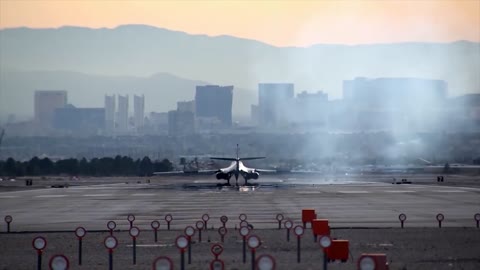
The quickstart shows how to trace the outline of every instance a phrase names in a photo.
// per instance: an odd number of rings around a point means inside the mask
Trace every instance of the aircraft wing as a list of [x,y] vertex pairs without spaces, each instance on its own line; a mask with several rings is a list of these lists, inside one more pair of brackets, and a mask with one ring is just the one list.
[[172,176],[192,175],[210,175],[215,173],[219,171],[217,170],[189,170],[187,171],[177,171],[159,172],[154,172],[153,175]]

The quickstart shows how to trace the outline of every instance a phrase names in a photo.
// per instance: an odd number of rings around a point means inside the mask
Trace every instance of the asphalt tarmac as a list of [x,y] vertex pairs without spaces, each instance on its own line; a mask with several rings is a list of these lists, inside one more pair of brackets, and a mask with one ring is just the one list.
[[[407,217],[405,227],[438,227],[436,216],[439,212],[445,216],[442,227],[471,227],[475,225],[474,214],[480,212],[480,178],[472,176],[448,176],[444,183],[437,183],[435,175],[409,175],[408,179],[412,184],[392,184],[393,177],[389,175],[325,176],[288,176],[265,176],[253,186],[218,186],[214,179],[206,177],[119,179],[104,180],[102,184],[79,180],[61,180],[57,183],[69,184],[68,188],[51,188],[50,182],[43,187],[41,180],[37,181],[35,189],[0,192],[0,216],[12,215],[11,231],[71,231],[80,225],[89,230],[106,230],[107,221],[114,220],[117,224],[117,229],[129,229],[127,215],[132,213],[136,217],[134,224],[143,230],[150,229],[150,223],[154,220],[160,220],[161,230],[166,228],[167,224],[164,218],[167,213],[173,216],[171,229],[182,229],[199,221],[203,214],[209,214],[208,226],[216,228],[221,227],[220,216],[225,215],[229,218],[227,228],[239,226],[238,216],[242,213],[246,214],[250,223],[259,229],[277,228],[276,214],[280,214],[297,224],[301,224],[301,210],[305,208],[315,208],[318,218],[329,218],[330,226],[338,228],[363,227],[373,228],[380,227],[397,227],[401,224],[398,219],[399,214],[404,213]],[[4,223],[0,231],[5,231],[7,227]]]

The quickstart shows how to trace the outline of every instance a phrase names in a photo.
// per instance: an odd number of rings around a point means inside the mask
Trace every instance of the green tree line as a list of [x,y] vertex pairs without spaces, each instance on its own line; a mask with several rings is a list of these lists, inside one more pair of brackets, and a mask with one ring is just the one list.
[[90,160],[83,158],[79,160],[75,158],[63,159],[54,162],[48,158],[42,158],[34,157],[28,161],[17,161],[12,158],[0,161],[0,175],[13,177],[18,176],[39,176],[50,175],[91,176],[148,176],[153,174],[153,172],[164,172],[173,170],[173,164],[167,159],[152,161],[147,157],[135,160],[126,156],[117,156],[114,158],[108,157],[98,158],[94,158]]

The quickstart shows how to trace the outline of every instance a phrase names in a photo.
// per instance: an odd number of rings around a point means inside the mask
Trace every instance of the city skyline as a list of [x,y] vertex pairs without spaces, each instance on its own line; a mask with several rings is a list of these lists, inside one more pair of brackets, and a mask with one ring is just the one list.
[[74,1],[7,1],[0,1],[0,29],[19,27],[44,28],[56,28],[64,26],[78,26],[94,28],[112,28],[127,24],[142,24],[195,34],[204,34],[210,36],[228,35],[243,38],[256,40],[279,47],[293,46],[305,47],[323,43],[328,44],[363,44],[409,42],[450,42],[460,40],[480,42],[480,1],[473,0],[455,1],[322,1],[140,1]]

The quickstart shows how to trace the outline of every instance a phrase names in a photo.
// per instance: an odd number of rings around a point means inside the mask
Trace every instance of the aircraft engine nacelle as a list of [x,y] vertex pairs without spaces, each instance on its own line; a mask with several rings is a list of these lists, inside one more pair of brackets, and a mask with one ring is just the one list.
[[248,173],[247,176],[248,179],[257,179],[259,178],[259,174],[258,172],[254,172],[252,173]]
[[216,173],[216,177],[218,180],[223,179],[225,180],[229,180],[230,176],[228,173],[218,172]]

